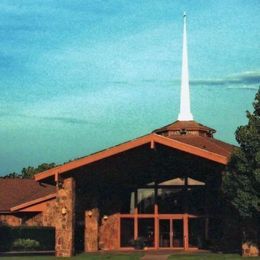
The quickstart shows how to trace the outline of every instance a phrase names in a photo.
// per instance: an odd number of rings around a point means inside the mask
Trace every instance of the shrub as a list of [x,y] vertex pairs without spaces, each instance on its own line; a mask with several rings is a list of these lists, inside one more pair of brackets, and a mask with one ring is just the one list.
[[[5,225],[0,225],[0,252],[3,252],[8,251],[14,249],[14,247],[17,248],[15,242],[19,245],[20,242],[16,242],[20,239],[25,240],[29,240],[36,241],[40,244],[34,249],[41,250],[54,250],[55,244],[55,229],[52,227],[39,227],[33,226],[35,227],[25,226],[13,227]],[[21,242],[24,243],[31,243],[29,242]]]
[[55,242],[55,229],[50,227],[46,227],[28,226],[21,226],[19,227],[13,228],[13,235],[14,239],[22,238],[25,239],[29,239],[39,241],[41,247],[39,248],[42,250],[54,250]]
[[35,250],[40,248],[40,244],[37,240],[29,239],[25,239],[19,238],[14,241],[12,245],[12,249],[19,250],[26,250],[24,251],[31,250]]
[[145,242],[143,237],[139,237],[135,240],[134,241],[134,248],[137,249],[143,249],[145,245]]

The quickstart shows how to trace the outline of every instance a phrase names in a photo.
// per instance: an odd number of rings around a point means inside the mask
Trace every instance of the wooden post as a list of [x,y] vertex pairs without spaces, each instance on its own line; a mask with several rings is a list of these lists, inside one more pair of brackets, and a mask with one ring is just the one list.
[[157,250],[159,247],[159,223],[158,210],[158,206],[156,203],[154,207],[155,212],[154,223],[154,246]]
[[188,219],[188,214],[185,213],[184,216],[183,220],[184,236],[184,250],[188,250],[189,248],[189,236],[188,227],[188,223],[189,217]]
[[158,213],[159,215],[158,208],[158,188],[157,179],[155,182],[155,190],[154,188],[155,193],[155,197],[154,212],[155,216],[154,221],[154,247],[157,249],[159,249],[159,218]]
[[135,201],[134,216],[134,239],[137,239],[138,237],[138,207],[137,209],[138,200],[137,195],[138,197],[137,188],[135,191]]
[[173,243],[174,239],[173,240],[175,233],[174,235],[173,224],[174,219],[169,219],[170,227],[170,235],[169,233],[170,237],[170,247],[174,247]]
[[135,208],[134,211],[134,239],[137,239],[138,237],[138,214],[137,216],[138,212],[137,214],[137,208]]

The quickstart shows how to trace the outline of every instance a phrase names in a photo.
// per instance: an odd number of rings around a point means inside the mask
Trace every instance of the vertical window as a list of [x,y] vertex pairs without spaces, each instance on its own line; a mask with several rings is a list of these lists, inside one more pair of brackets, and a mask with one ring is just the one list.
[[154,189],[150,188],[149,188],[145,189],[138,189],[137,194],[137,204],[138,212],[139,214],[146,213],[154,213],[155,194]]
[[181,219],[179,220],[173,220],[173,247],[182,247],[184,246],[183,235],[184,235],[183,230],[183,220]]
[[150,247],[154,247],[154,219],[152,218],[141,218],[143,219],[138,219],[138,237],[143,239],[144,241],[145,246]]
[[187,193],[188,208],[188,212],[192,214],[204,214],[205,212],[205,191],[204,187],[190,187],[192,188],[188,188]]
[[132,218],[121,218],[120,228],[121,226],[120,232],[121,236],[120,237],[120,243],[121,247],[131,247],[133,246],[134,236],[134,219]]
[[158,191],[158,204],[159,212],[160,214],[175,213],[183,213],[183,212],[184,192],[183,192],[182,188],[159,188]]

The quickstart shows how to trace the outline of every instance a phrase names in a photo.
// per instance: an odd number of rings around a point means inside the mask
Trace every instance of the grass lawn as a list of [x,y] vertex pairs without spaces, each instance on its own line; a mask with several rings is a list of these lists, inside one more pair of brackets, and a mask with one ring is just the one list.
[[172,260],[209,260],[207,259],[212,260],[240,260],[238,259],[245,260],[253,260],[260,259],[260,257],[243,257],[237,254],[216,254],[211,253],[207,254],[194,254],[176,255],[172,255],[167,259]]
[[[98,253],[96,254],[82,254],[69,258],[57,258],[53,256],[19,256],[15,257],[11,256],[1,257],[1,260],[24,260],[28,259],[35,260],[47,260],[68,259],[79,260],[83,259],[90,260],[110,260],[108,259],[115,260],[139,260],[145,254],[143,253],[121,253],[123,254],[117,253],[114,254],[110,253]],[[172,260],[215,260],[213,259],[220,260],[240,260],[260,260],[260,257],[241,257],[240,255],[236,254],[206,254],[202,253],[204,254],[180,254],[172,255],[167,259]]]
[[145,254],[141,253],[121,253],[123,254],[118,253],[112,254],[114,253],[103,253],[91,254],[87,254],[83,253],[73,257],[67,258],[61,258],[53,256],[9,256],[1,257],[1,260],[24,260],[28,259],[35,260],[48,260],[67,259],[84,260],[82,259],[91,260],[138,260]]

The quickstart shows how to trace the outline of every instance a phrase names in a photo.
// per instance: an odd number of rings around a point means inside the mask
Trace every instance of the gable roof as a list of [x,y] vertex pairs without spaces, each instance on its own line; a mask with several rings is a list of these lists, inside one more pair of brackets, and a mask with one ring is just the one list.
[[33,201],[40,202],[42,198],[49,198],[51,194],[54,198],[56,190],[56,187],[48,184],[42,184],[37,182],[33,179],[20,179],[0,179],[0,212],[10,212],[12,207],[16,207],[19,205]]
[[212,138],[203,137],[197,136],[197,138],[175,139],[163,136],[153,133],[146,135],[138,138],[118,145],[73,161],[64,164],[35,175],[35,180],[39,181],[54,175],[56,180],[57,180],[59,174],[62,174],[69,171],[89,164],[120,153],[146,144],[150,144],[152,148],[156,143],[191,154],[225,165],[227,164],[228,160],[233,148],[233,146],[217,140]]

